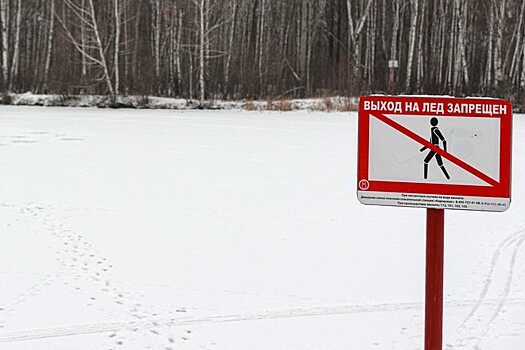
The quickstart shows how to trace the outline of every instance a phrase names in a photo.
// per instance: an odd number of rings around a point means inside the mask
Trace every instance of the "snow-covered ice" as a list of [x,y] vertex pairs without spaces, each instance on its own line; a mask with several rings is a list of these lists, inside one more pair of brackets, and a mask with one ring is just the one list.
[[[129,110],[3,106],[0,115],[0,349],[212,349],[217,350],[294,349],[422,349],[424,325],[425,211],[421,209],[361,206],[356,199],[356,113]],[[520,175],[525,173],[525,115],[514,115],[513,202],[505,213],[446,211],[446,248],[444,349],[525,350],[525,184]]]

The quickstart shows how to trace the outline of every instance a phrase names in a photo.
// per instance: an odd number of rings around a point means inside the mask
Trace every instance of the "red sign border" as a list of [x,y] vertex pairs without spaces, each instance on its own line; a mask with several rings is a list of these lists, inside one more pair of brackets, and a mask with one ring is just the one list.
[[[358,128],[358,172],[357,176],[358,192],[384,192],[411,193],[435,195],[462,196],[505,198],[510,199],[511,191],[512,127],[512,107],[509,101],[497,99],[455,98],[451,97],[413,96],[362,96],[359,103]],[[506,105],[506,114],[490,116],[485,115],[460,113],[445,113],[438,114],[434,112],[424,111],[395,113],[390,110],[386,114],[392,115],[416,115],[427,116],[431,115],[442,116],[481,117],[500,118],[500,166],[499,183],[495,186],[462,185],[384,181],[368,180],[369,165],[370,118],[373,113],[386,113],[381,111],[365,111],[364,106],[365,100],[376,104],[380,102],[387,103],[391,102],[404,104],[408,102],[429,103],[441,103],[445,106],[449,103],[470,104],[468,103],[495,105]],[[366,191],[359,188],[359,183],[366,180],[368,187]]]

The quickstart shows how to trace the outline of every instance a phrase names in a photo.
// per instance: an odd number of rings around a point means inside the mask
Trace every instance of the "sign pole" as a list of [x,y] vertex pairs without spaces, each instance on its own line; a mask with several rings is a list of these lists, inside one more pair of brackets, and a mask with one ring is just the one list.
[[393,97],[395,94],[395,68],[393,67],[391,67],[391,91]]
[[426,267],[426,282],[425,319],[425,350],[442,350],[443,305],[444,256],[444,209],[436,209],[428,208],[427,213],[426,232],[427,236]]
[[399,64],[400,63],[396,60],[389,60],[388,62],[388,66],[391,70],[391,91],[393,97],[395,94],[395,69],[398,68]]

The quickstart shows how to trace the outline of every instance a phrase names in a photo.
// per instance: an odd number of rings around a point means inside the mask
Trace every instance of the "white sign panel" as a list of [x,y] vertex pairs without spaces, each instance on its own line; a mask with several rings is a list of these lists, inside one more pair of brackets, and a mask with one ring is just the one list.
[[373,96],[361,98],[359,124],[358,198],[362,203],[403,206],[500,211],[506,210],[510,203],[511,106],[507,101],[488,99],[423,98]]

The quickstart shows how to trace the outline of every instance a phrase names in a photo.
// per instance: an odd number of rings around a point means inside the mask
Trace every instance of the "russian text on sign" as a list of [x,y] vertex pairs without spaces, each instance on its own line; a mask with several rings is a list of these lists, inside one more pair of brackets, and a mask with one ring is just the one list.
[[402,104],[401,102],[397,101],[396,102],[390,101],[376,101],[378,102],[370,101],[365,101],[364,105],[364,109],[367,110],[383,112],[402,113],[403,113]]
[[507,114],[507,106],[500,104],[492,104],[470,103],[448,103],[447,108],[447,113],[460,114],[465,114],[469,115],[473,114],[480,115],[488,115],[492,116],[497,115],[503,115]]

